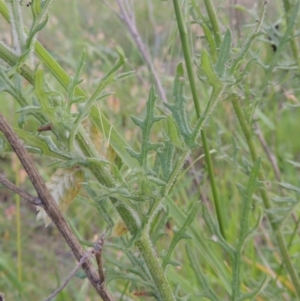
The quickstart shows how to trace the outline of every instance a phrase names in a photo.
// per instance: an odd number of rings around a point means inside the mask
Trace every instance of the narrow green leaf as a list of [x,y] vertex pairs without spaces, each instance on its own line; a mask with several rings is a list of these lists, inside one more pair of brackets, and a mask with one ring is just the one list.
[[218,77],[223,77],[225,74],[226,66],[227,68],[226,64],[230,57],[230,53],[232,40],[231,37],[231,32],[228,28],[225,34],[221,45],[220,50],[218,54],[218,58],[216,64],[215,69],[218,75]]
[[252,291],[247,293],[242,294],[238,299],[237,297],[237,301],[249,300],[253,300],[259,293],[263,291],[270,281],[271,279],[272,278],[267,276],[264,280],[262,280],[258,286]]
[[300,162],[298,162],[290,160],[286,160],[286,161],[296,168],[300,168]]
[[164,256],[163,266],[164,270],[166,268],[167,264],[169,264],[171,256],[176,246],[179,242],[182,239],[191,238],[192,236],[190,235],[186,236],[187,234],[186,232],[188,228],[195,219],[199,206],[199,202],[195,202],[191,207],[186,217],[186,219],[180,229],[181,230],[176,231],[174,235],[170,245],[167,253],[165,257]]
[[213,36],[208,26],[207,27],[205,23],[202,23],[201,25],[203,29],[207,42],[209,43],[210,51],[211,58],[213,63],[215,63],[217,59],[217,50],[215,41]]
[[41,12],[41,2],[38,0],[34,0],[33,2],[32,0],[31,7],[34,18],[34,20],[36,20]]
[[210,57],[207,51],[205,50],[203,50],[201,57],[201,67],[205,74],[207,78],[208,83],[213,87],[219,86],[221,83],[221,82],[214,70]]
[[[191,225],[187,231],[187,233],[191,233],[194,238],[194,243],[197,248],[197,252],[201,255],[202,260],[205,260],[212,268],[218,276],[215,280],[220,281],[219,283],[223,285],[228,293],[231,293],[231,287],[229,281],[231,277],[223,262],[217,257],[215,255],[210,249],[209,245],[207,243],[203,238],[197,228]],[[178,226],[180,228],[186,219],[186,215],[182,211],[174,202],[168,195],[165,199],[170,211],[170,217],[171,215]]]
[[192,251],[190,246],[186,245],[186,250],[190,263],[190,265],[202,289],[201,294],[202,295],[209,299],[213,301],[218,301],[219,299],[211,288],[209,283],[199,266],[199,262],[197,261],[195,256]]
[[297,193],[300,193],[300,188],[297,187],[291,184],[287,183],[285,183],[282,182],[278,184],[285,189],[293,191]]
[[3,273],[4,273],[5,277],[7,277],[13,288],[17,289],[20,293],[22,290],[22,284],[18,279],[16,272],[16,270],[12,268],[13,264],[13,263],[8,261],[8,260],[3,257],[0,257],[0,272]]

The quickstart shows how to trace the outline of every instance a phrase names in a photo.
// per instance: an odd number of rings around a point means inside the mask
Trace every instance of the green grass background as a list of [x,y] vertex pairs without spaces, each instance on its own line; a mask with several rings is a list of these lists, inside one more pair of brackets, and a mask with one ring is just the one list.
[[[124,70],[135,70],[137,74],[110,87],[116,93],[98,104],[111,122],[132,146],[138,145],[140,136],[129,115],[142,116],[149,89],[153,83],[153,79],[129,33],[117,17],[100,1],[53,1],[47,26],[38,36],[39,40],[68,73],[72,75],[84,47],[88,53],[82,76],[84,80],[82,86],[85,91],[92,91],[103,74],[111,68],[117,56],[116,44],[122,47],[128,60]],[[42,222],[35,222],[35,208],[22,199],[21,204],[22,279],[18,278],[16,232],[16,207],[14,194],[0,185],[0,292],[4,292],[7,300],[42,300],[58,287],[75,265],[75,260],[53,224],[46,229]],[[263,101],[259,103],[256,116],[270,151],[277,157],[282,181],[299,187],[299,169],[286,160],[300,161],[299,117],[299,71],[277,69],[272,76],[270,84],[265,91]],[[213,154],[214,170],[225,220],[227,240],[233,244],[237,240],[241,199],[236,183],[246,184],[247,178],[244,172],[250,156],[230,102],[225,99],[218,106],[205,128]],[[171,94],[176,65],[183,60],[172,3],[168,1],[136,1],[134,6],[137,26],[143,40],[149,49],[168,98]],[[260,227],[246,246],[242,278],[244,291],[254,286],[268,274],[280,271],[280,260],[267,222],[264,218]],[[192,200],[201,199],[214,215],[209,181],[203,156],[203,152],[201,148],[192,152],[190,159],[185,165],[184,174],[173,189],[171,195],[178,208],[187,211]],[[229,286],[231,268],[229,259],[219,247],[209,240],[210,236],[199,213],[197,219],[193,224],[194,231],[204,240],[212,261],[222,265],[223,276],[204,258],[198,246],[200,238],[188,242],[192,247],[199,266],[205,273],[212,287],[221,300],[227,300],[226,291]],[[93,241],[107,226],[92,206],[86,201],[87,195],[84,190],[67,211],[67,215],[84,240]],[[171,258],[181,262],[180,267],[168,267],[167,272],[168,277],[174,287],[178,284],[183,293],[191,293],[190,300],[208,300],[196,295],[202,290],[189,264],[185,249],[186,241],[181,241]],[[267,35],[277,21],[280,25],[280,30],[284,31],[284,14],[281,1],[272,1],[269,5],[264,23],[265,35],[257,39],[251,48],[252,54],[258,56],[266,65],[272,58],[273,54]],[[258,14],[259,2],[244,1],[239,8],[241,18],[238,26],[241,33],[240,39],[236,29],[231,27],[237,47],[255,25],[255,18]],[[253,64],[241,85],[245,98],[244,107],[250,112],[264,77],[262,68]],[[71,300],[97,300],[95,293],[86,280],[74,278],[57,297],[56,301]],[[273,279],[256,300],[296,300],[288,276],[281,270],[282,281],[279,286]],[[21,187],[31,193],[35,193],[21,166],[16,166],[16,158],[6,154],[0,160],[0,170],[13,181],[19,178]],[[257,138],[256,140],[271,196],[290,196],[298,201],[298,194],[287,191],[282,192],[275,177],[269,161]],[[137,296],[130,291],[126,281],[111,281],[108,286],[117,300],[146,300],[151,298]],[[2,113],[13,123],[18,118],[14,112],[17,108],[12,98],[2,93],[0,101]],[[198,37],[204,34],[198,25],[192,24],[189,29],[194,54],[199,54],[201,49],[207,48],[205,41]],[[167,249],[173,235],[177,220],[170,217],[164,236],[157,243],[157,252],[160,254]],[[224,30],[231,25],[229,3],[222,1],[214,1]],[[46,182],[54,171],[47,159],[35,156],[35,161]],[[290,253],[296,266],[300,268],[299,257],[299,235],[297,229],[290,246]],[[104,252],[107,264],[112,265],[115,259],[126,260],[122,252],[107,248]],[[10,46],[11,40],[9,28],[4,19],[0,19],[0,36]],[[296,225],[291,217],[283,228],[287,242],[291,237]],[[199,80],[198,92],[204,104],[207,100],[209,89]],[[289,64],[292,60],[288,44],[278,63]],[[188,106],[191,122],[195,119],[190,93],[187,87]],[[23,5],[25,24],[30,25],[30,9]],[[261,202],[257,195],[253,209],[253,223]],[[162,134],[157,126],[152,136],[155,142]],[[48,73],[47,78],[56,89],[62,90]],[[37,124],[33,121],[26,124],[27,130],[34,130]],[[293,213],[297,219],[300,211],[296,206]],[[111,4],[113,9],[119,9],[113,0]],[[31,86],[27,85],[24,91],[30,93]],[[109,208],[112,216],[116,218],[113,208]]]

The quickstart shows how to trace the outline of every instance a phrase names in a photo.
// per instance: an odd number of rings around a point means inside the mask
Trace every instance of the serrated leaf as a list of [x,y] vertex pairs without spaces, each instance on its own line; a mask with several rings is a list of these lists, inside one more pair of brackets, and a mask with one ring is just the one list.
[[171,112],[173,116],[173,119],[176,124],[180,134],[182,137],[186,145],[191,148],[198,146],[191,138],[192,131],[188,123],[186,113],[185,111],[186,99],[184,95],[184,86],[185,82],[184,75],[184,71],[182,63],[177,66],[176,73],[176,77],[175,77],[173,90],[174,104],[164,104]]
[[213,88],[208,104],[207,104],[204,112],[198,120],[196,124],[192,134],[190,136],[190,140],[195,141],[198,137],[202,128],[212,113],[218,102],[223,91],[225,87],[225,83],[222,82],[218,77],[214,69],[208,52],[204,50],[201,57],[201,67],[207,77],[207,81]]
[[47,139],[45,136],[39,136],[33,135],[19,128],[14,128],[14,130],[21,139],[25,141],[25,146],[29,147],[32,149],[39,149],[39,152],[46,156],[47,156],[60,159],[65,160],[70,158],[66,152],[61,151],[57,148],[49,136]]
[[140,152],[133,151],[132,149],[127,149],[128,153],[139,162],[140,166],[146,171],[148,171],[147,162],[147,156],[150,151],[157,151],[158,147],[163,147],[163,143],[151,143],[151,135],[150,135],[153,124],[166,117],[164,116],[159,116],[155,115],[154,110],[155,106],[155,102],[157,98],[154,87],[150,89],[148,100],[146,106],[146,115],[144,119],[140,119],[136,117],[131,117],[134,123],[141,128],[142,134],[142,141],[141,145]]
[[28,105],[28,106],[23,107],[20,109],[16,111],[16,113],[20,113],[29,112],[41,110],[41,107],[32,105]]
[[165,143],[164,147],[160,149],[157,153],[157,158],[160,162],[158,164],[161,170],[162,174],[162,178],[164,181],[168,181],[172,173],[173,169],[173,160],[175,152],[175,147],[170,140],[166,140]]

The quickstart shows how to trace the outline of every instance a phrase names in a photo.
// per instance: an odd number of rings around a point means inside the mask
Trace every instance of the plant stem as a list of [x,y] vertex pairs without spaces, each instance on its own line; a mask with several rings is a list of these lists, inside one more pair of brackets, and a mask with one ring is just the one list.
[[160,263],[154,252],[149,235],[146,230],[144,232],[139,240],[137,240],[136,244],[144,259],[150,272],[158,290],[161,297],[161,300],[166,301],[175,301],[175,298],[172,292],[170,285],[165,276],[164,272]]
[[[1,41],[0,44],[0,58],[4,60],[6,62],[11,66],[14,66],[17,62],[19,58],[13,51],[4,44]],[[28,82],[33,83],[33,73],[31,69],[26,64],[22,64],[22,65],[20,68],[20,73]]]
[[19,1],[15,0],[10,0],[8,1],[7,1],[9,9],[10,16],[10,20],[12,32],[12,36],[14,41],[14,45],[16,49],[18,55],[21,55],[24,50],[25,50],[26,38],[23,25],[22,16],[20,12],[20,6]]
[[[199,119],[201,115],[200,104],[197,91],[195,78],[193,68],[192,60],[190,52],[187,34],[184,24],[183,18],[180,6],[178,0],[173,0],[173,3],[177,21],[177,23],[181,41],[184,57],[192,94],[197,117]],[[217,190],[215,178],[213,170],[213,165],[208,144],[206,135],[204,131],[205,130],[201,130],[201,138],[202,140],[206,163],[207,165],[209,178],[211,183],[211,188],[213,196],[218,221],[221,234],[225,239],[225,231],[224,220],[222,215],[220,203]]]
[[[173,294],[167,279],[165,275],[161,265],[156,256],[151,244],[151,241],[146,231],[145,231],[137,241],[136,244],[142,256],[145,261],[148,268],[155,283],[159,293],[164,301],[175,301]],[[119,205],[115,207],[125,223],[131,234],[134,235],[138,232],[139,228],[137,221],[129,209],[125,206],[120,205],[120,202],[115,198],[109,198],[114,205]],[[91,165],[90,168],[91,171],[99,182],[109,187],[114,187],[115,185],[114,180],[107,170],[104,169],[100,171],[98,166]],[[88,138],[84,134],[80,128],[76,136],[76,139],[85,155],[92,157],[97,157],[93,150],[88,146],[93,144],[91,143],[86,143]]]
[[220,27],[218,21],[217,15],[213,4],[211,0],[204,0],[204,1],[209,18],[212,26],[212,31],[213,31],[217,47],[219,47],[221,43],[222,39],[221,36],[221,32]]
[[[298,298],[300,298],[300,282],[298,274],[293,265],[289,256],[288,250],[282,234],[280,231],[280,226],[277,221],[274,220],[273,216],[269,213],[272,208],[270,200],[266,190],[264,176],[262,170],[260,170],[258,176],[259,181],[263,184],[263,186],[260,191],[264,206],[267,211],[267,215],[272,229],[275,235],[276,240],[284,263],[289,274],[296,291]],[[253,162],[257,161],[257,155],[250,128],[246,122],[246,119],[242,111],[238,97],[233,97],[232,102],[236,114],[246,140],[251,156]]]

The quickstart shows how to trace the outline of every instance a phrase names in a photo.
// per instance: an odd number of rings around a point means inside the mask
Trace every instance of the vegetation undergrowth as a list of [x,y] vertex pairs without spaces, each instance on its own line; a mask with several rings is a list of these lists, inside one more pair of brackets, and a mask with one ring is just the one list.
[[[62,283],[75,265],[54,226],[58,228],[76,258],[83,266],[69,284],[52,298],[59,300],[90,300],[99,294],[103,300],[269,300],[299,300],[300,294],[299,263],[297,259],[299,243],[299,183],[297,171],[300,165],[297,123],[299,112],[299,72],[298,29],[299,1],[283,1],[283,5],[269,7],[278,19],[270,21],[267,0],[248,12],[249,24],[241,24],[241,15],[247,16],[243,6],[232,6],[227,12],[236,23],[234,27],[228,25],[228,15],[209,0],[199,2],[194,0],[153,3],[149,1],[132,7],[129,1],[104,2],[108,11],[127,26],[121,28],[124,35],[131,34],[132,43],[117,34],[115,39],[120,46],[109,43],[110,25],[105,36],[94,44],[80,36],[80,17],[88,23],[97,14],[92,10],[91,16],[84,16],[85,9],[95,4],[91,1],[81,12],[79,3],[69,5],[72,24],[63,25],[70,31],[70,38],[63,37],[65,44],[71,44],[72,55],[55,53],[55,49],[48,50],[42,35],[58,12],[51,0],[25,2],[14,0],[0,1],[0,12],[11,31],[11,43],[0,42],[0,74],[1,110],[0,123],[0,151],[3,156],[1,172],[29,195],[27,204],[16,194],[16,207],[5,195],[6,187],[0,189],[0,208],[5,213],[0,222],[2,230],[0,264],[0,291],[9,300],[45,299]],[[7,119],[33,159],[46,183],[45,189],[52,195],[53,201],[40,192],[36,181],[3,128]],[[149,50],[141,41],[136,23],[149,21],[153,30],[148,41],[163,39],[167,46]],[[168,37],[158,33],[157,19],[165,27],[168,16],[172,30]],[[165,77],[155,69],[157,62],[171,64]],[[37,219],[42,219],[47,227],[35,222],[35,206],[38,210]],[[14,152],[15,151],[29,176],[28,180]],[[82,254],[81,249],[93,248],[89,253]],[[16,225],[10,223],[11,215],[16,217]],[[167,6],[172,13],[162,12]],[[55,214],[56,207],[64,216]],[[147,6],[145,19],[143,5]],[[29,177],[35,189],[29,185]],[[6,184],[1,175],[0,182]]]

